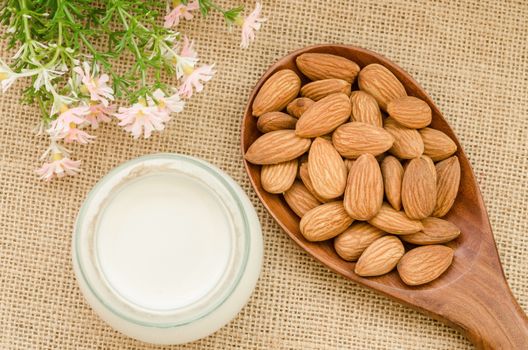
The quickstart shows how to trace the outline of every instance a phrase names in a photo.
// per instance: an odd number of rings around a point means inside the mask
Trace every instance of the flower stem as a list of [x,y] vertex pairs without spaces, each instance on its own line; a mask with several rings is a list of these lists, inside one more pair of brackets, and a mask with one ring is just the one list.
[[[146,70],[145,70],[143,57],[136,42],[135,38],[131,35],[131,39],[130,42],[132,46],[134,55],[135,55],[137,62],[138,65],[141,71],[141,77],[142,85],[145,86],[146,84]],[[130,28],[128,22],[126,18],[126,12],[122,7],[118,7],[118,9],[117,9],[123,25],[127,32],[130,32]]]
[[32,44],[33,40],[30,32],[28,18],[26,14],[29,10],[27,7],[26,1],[24,0],[20,0],[20,11],[22,15],[22,17],[24,32],[25,38],[28,45],[28,47],[32,56],[36,56],[35,55],[34,49]]

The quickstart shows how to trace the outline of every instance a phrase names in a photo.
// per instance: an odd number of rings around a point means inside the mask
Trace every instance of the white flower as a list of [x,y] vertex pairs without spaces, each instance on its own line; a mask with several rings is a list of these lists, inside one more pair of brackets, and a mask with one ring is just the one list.
[[50,116],[53,116],[58,113],[63,111],[69,105],[75,101],[75,99],[71,97],[60,95],[53,89],[52,92],[53,98],[54,98],[52,106],[50,113]]
[[14,72],[0,59],[0,83],[2,92],[5,93],[9,88],[16,80],[20,75]]
[[51,83],[52,80],[64,74],[66,72],[54,69],[49,69],[44,67],[40,67],[35,70],[37,77],[33,85],[34,89],[38,91],[44,86],[47,91],[53,91],[54,89]]
[[172,96],[166,97],[165,93],[162,90],[158,89],[153,93],[153,96],[156,101],[149,97],[148,102],[149,106],[153,106],[155,105],[160,109],[167,109],[173,113],[178,113],[182,111],[185,105],[185,101],[182,101],[178,93],[173,94]]
[[172,48],[175,44],[179,36],[178,32],[167,29],[168,33],[163,36],[161,40],[154,40],[154,37],[150,38],[146,45],[150,49],[151,53],[149,57],[151,59],[155,57],[159,54],[163,57],[170,61],[173,57],[175,53]]
[[168,34],[164,35],[163,37],[163,41],[168,44],[173,45],[174,45],[179,37],[179,32],[174,31],[167,29]]

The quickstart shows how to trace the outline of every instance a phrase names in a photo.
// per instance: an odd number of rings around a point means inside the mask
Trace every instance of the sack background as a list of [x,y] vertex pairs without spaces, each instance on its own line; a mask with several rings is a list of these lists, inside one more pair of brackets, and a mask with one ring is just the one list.
[[528,309],[528,192],[526,188],[528,177],[528,3],[524,1],[367,1],[264,1],[264,15],[269,18],[257,36],[257,41],[246,51],[240,50],[237,27],[230,35],[219,15],[183,24],[182,30],[195,40],[203,61],[216,63],[217,75],[168,126],[166,131],[147,140],[134,140],[115,125],[106,125],[96,131],[97,141],[88,147],[74,147],[75,157],[83,160],[83,173],[79,176],[49,183],[40,182],[32,171],[39,165],[38,158],[47,146],[45,138],[36,137],[31,131],[39,117],[37,109],[18,102],[21,85],[14,86],[0,101],[0,349],[161,349],[128,338],[112,330],[93,313],[80,294],[70,263],[71,232],[77,212],[86,194],[101,177],[118,164],[141,155],[158,152],[176,152],[200,157],[222,168],[241,184],[256,206],[262,223],[265,245],[265,256],[262,274],[253,297],[235,320],[210,337],[175,349],[465,349],[472,347],[459,333],[444,325],[344,279],[328,270],[295,246],[265,211],[253,192],[243,168],[239,146],[240,124],[247,97],[261,74],[276,60],[290,51],[309,45],[323,43],[341,43],[361,46],[381,53],[400,65],[419,81],[433,98],[455,130],[470,157],[487,205],[505,272],[512,289],[524,309]]

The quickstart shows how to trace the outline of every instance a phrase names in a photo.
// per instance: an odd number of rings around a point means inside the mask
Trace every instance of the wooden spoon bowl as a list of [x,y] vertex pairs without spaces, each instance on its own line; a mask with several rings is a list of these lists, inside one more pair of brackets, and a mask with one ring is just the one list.
[[304,83],[308,81],[297,68],[295,62],[296,57],[307,52],[329,53],[345,57],[354,61],[362,67],[372,63],[378,63],[389,69],[403,84],[408,94],[420,98],[429,104],[433,113],[432,127],[442,131],[451,137],[458,146],[457,154],[461,167],[461,180],[459,193],[454,206],[446,218],[458,226],[462,233],[458,239],[450,244],[456,250],[453,265],[438,279],[422,286],[412,287],[405,285],[395,271],[383,276],[371,278],[363,278],[354,273],[355,263],[345,261],[338,256],[331,241],[316,243],[305,240],[299,229],[299,218],[288,206],[281,195],[270,194],[263,190],[260,180],[260,166],[243,161],[255,191],[266,208],[287,234],[302,248],[330,269],[352,280],[444,322],[462,331],[480,349],[528,349],[528,318],[516,301],[507,284],[499,258],[487,213],[471,166],[456,136],[432,100],[411,76],[395,64],[379,54],[358,47],[339,45],[319,45],[298,50],[287,55],[271,66],[260,79],[251,94],[246,108],[242,125],[241,144],[243,155],[260,134],[256,126],[257,118],[252,116],[252,103],[257,93],[265,81],[278,70],[288,68],[298,73]]

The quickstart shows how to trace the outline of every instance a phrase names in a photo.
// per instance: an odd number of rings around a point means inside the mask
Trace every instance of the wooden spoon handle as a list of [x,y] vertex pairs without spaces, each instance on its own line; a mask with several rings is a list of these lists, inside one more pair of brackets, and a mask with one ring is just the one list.
[[528,348],[528,318],[513,296],[504,276],[494,244],[492,248],[497,255],[496,259],[482,260],[476,261],[469,272],[443,289],[441,293],[445,296],[439,300],[438,304],[431,307],[442,318],[463,332],[475,345],[477,349],[505,349],[512,350]]

